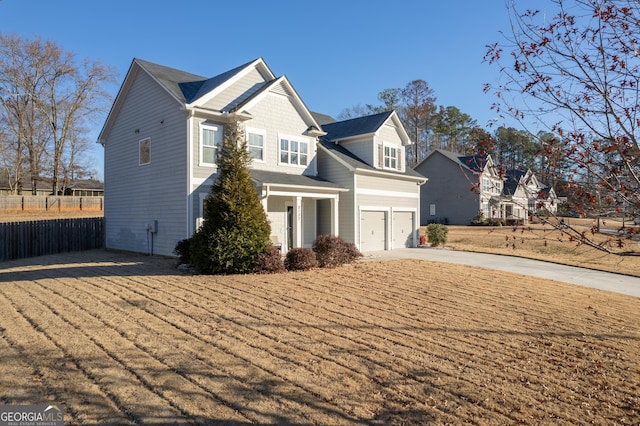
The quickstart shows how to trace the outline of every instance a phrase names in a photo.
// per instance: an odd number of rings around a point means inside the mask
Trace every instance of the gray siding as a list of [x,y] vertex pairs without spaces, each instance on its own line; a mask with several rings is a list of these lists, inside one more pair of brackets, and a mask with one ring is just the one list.
[[[249,110],[254,118],[246,122],[245,126],[266,131],[265,152],[265,162],[253,162],[252,167],[256,169],[298,174],[316,175],[316,143],[315,138],[303,136],[308,127],[289,97],[277,94],[269,94]],[[298,136],[309,142],[309,163],[307,167],[302,167],[279,164],[279,137],[282,133],[291,136]]]
[[[437,152],[435,152],[416,167],[416,171],[427,177],[428,181],[421,187],[421,212],[420,221],[422,225],[436,221],[445,222],[452,225],[468,225],[480,209],[479,195],[473,189],[473,185],[478,182],[477,176]],[[430,207],[434,203],[437,211],[435,215],[430,215]]]
[[216,110],[228,110],[245,100],[259,89],[266,81],[265,77],[261,75],[259,71],[254,68],[249,73],[234,84],[223,91],[214,98],[205,104],[205,108],[210,108]]
[[192,163],[193,177],[197,179],[206,179],[210,178],[212,174],[217,172],[217,167],[208,165],[205,166],[201,166],[200,151],[200,123],[205,123],[215,125],[220,127],[223,137],[225,129],[224,123],[209,119],[207,120],[200,118],[194,118],[191,122],[192,124],[190,129],[189,129],[192,135],[192,154],[193,152]]
[[[106,243],[107,248],[149,253],[152,249],[155,254],[171,255],[177,241],[186,238],[187,174],[186,114],[178,108],[176,102],[145,73],[140,71],[136,76],[125,102],[105,143],[105,209]],[[151,163],[139,166],[139,140],[151,137]],[[152,235],[147,230],[148,224],[158,220],[158,233]]]
[[377,167],[379,165],[375,163],[374,154],[375,151],[373,138],[369,138],[367,139],[350,141],[346,142],[341,142],[340,145],[344,147],[359,158],[369,165],[373,167]]
[[341,192],[339,196],[339,221],[338,225],[339,231],[339,236],[348,242],[357,243],[356,239],[355,226],[356,214],[354,200],[354,176],[346,167],[335,160],[328,154],[321,149],[318,149],[318,175],[323,178],[340,185],[340,186],[349,190],[348,192]]

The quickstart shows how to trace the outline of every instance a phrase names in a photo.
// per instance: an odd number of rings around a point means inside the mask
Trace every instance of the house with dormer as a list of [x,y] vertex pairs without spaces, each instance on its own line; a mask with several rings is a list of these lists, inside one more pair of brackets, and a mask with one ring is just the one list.
[[545,214],[555,214],[557,210],[558,199],[553,188],[546,185],[539,181],[535,174],[532,170],[522,170],[510,169],[505,172],[504,177],[503,202],[508,204],[507,218],[513,217],[524,218],[524,223],[526,223],[529,215],[538,213]]
[[436,149],[414,167],[415,171],[429,179],[421,188],[421,224],[440,223],[455,225],[468,225],[481,212],[485,218],[494,218],[499,219],[505,217],[501,202],[501,197],[503,186],[503,179],[494,164],[490,154],[465,156],[440,149]]
[[462,155],[443,150],[436,149],[414,168],[429,180],[421,189],[421,224],[436,223],[443,223],[455,225],[469,225],[480,212],[485,219],[495,220],[508,224],[527,224],[530,215],[542,212],[555,214],[557,210],[557,199],[554,189],[540,183],[532,171],[508,170],[504,173],[494,164],[490,155]]
[[404,165],[404,149],[411,143],[395,112],[337,123],[327,115],[311,113],[286,76],[276,76],[261,57],[212,77],[206,77],[138,59],[133,60],[99,136],[105,155],[105,220],[107,248],[171,256],[177,242],[191,236],[202,222],[203,208],[217,174],[217,157],[226,126],[238,122],[244,130],[252,162],[252,178],[272,228],[271,240],[285,251],[295,247],[310,247],[319,234],[339,235],[364,251],[416,245],[419,226],[419,185],[426,179]]

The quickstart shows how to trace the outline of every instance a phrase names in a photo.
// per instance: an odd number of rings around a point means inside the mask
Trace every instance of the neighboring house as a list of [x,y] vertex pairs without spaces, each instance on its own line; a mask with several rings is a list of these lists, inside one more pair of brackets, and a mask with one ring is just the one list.
[[[276,77],[261,58],[210,78],[200,76],[137,59],[133,61],[98,139],[105,149],[105,215],[107,248],[170,255],[178,241],[190,237],[202,221],[203,207],[217,172],[217,158],[225,127],[235,121],[240,122],[245,131],[249,151],[252,157],[252,176],[272,229],[271,240],[285,251],[295,247],[310,247],[317,236],[323,234],[339,235],[366,251],[370,249],[390,249],[399,245],[392,241],[400,227],[407,236],[404,244],[415,244],[419,213],[419,184],[425,179],[402,165],[404,146],[410,142],[395,113],[377,118],[375,125],[356,126],[345,141],[331,136],[340,125],[327,116],[311,113],[285,76]],[[380,218],[370,212],[384,212],[383,244],[370,244],[367,237],[371,231],[378,236]],[[404,223],[394,226],[394,219],[405,219],[400,212],[413,214],[412,227],[406,231]],[[388,201],[380,197],[393,194]]]
[[432,152],[414,168],[429,180],[421,189],[421,223],[426,224],[435,222],[456,225],[468,225],[479,212],[487,219],[498,219],[507,223],[522,224],[528,223],[529,215],[546,209],[555,214],[557,207],[557,198],[553,189],[542,185],[537,179],[532,171],[524,171],[510,170],[503,174],[497,170],[490,155],[481,155],[465,156],[438,149]]
[[490,155],[482,155],[464,156],[440,149],[435,149],[413,169],[429,179],[421,188],[421,224],[436,223],[442,223],[456,225],[470,223],[478,213],[483,213],[486,218],[498,216],[499,212],[503,181],[496,168]]
[[531,170],[515,170],[511,169],[506,171],[503,195],[505,201],[509,200],[513,201],[513,209],[519,211],[516,216],[519,218],[538,213],[548,213],[555,214],[557,211],[558,199],[553,188],[542,184]]

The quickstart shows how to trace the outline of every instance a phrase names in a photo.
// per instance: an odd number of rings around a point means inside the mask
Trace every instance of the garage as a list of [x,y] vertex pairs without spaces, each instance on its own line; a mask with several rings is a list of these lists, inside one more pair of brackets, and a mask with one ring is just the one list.
[[380,251],[386,249],[386,231],[387,227],[386,222],[386,211],[362,211],[361,213],[361,234],[360,239],[361,243],[360,250],[364,252],[369,251]]
[[393,226],[392,230],[393,236],[393,248],[415,247],[414,238],[414,212],[393,212]]

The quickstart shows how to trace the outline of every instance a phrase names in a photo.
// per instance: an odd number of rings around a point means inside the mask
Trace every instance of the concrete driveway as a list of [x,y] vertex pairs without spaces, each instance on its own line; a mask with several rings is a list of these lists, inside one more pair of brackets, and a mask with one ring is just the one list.
[[459,251],[440,248],[421,247],[423,248],[407,248],[365,253],[363,260],[385,260],[409,258],[440,262],[453,263],[498,270],[544,278],[633,296],[640,297],[640,278],[619,274],[604,272],[588,269],[511,256]]

